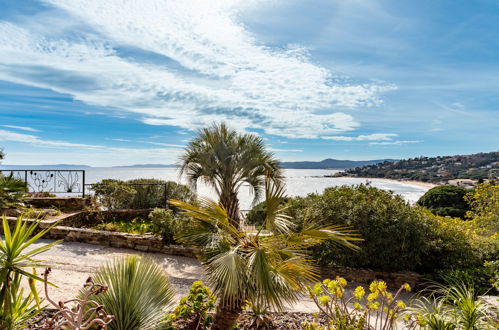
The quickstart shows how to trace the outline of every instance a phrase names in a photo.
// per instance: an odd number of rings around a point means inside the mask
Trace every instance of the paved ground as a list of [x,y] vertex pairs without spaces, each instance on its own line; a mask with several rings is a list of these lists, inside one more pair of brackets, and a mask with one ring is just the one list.
[[[49,287],[49,294],[53,300],[57,301],[64,300],[74,297],[87,278],[100,266],[112,260],[116,257],[129,254],[147,256],[152,258],[163,266],[170,277],[171,282],[179,298],[187,294],[193,281],[204,279],[204,272],[197,260],[192,258],[154,253],[144,253],[133,250],[125,249],[120,249],[89,244],[72,242],[63,242],[38,256],[51,266],[52,272],[49,278],[51,282],[59,286],[59,288]],[[316,312],[316,307],[310,299],[304,298],[301,302],[288,307],[290,311],[312,312]],[[37,242],[33,248],[39,247],[52,241],[53,240],[42,239]],[[42,293],[42,285],[38,284],[40,291]],[[43,271],[39,269],[39,274]]]

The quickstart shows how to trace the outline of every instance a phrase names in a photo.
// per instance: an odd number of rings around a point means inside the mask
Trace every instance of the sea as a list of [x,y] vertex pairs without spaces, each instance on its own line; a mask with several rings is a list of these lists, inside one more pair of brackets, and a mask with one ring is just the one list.
[[[294,197],[297,196],[305,196],[311,193],[321,193],[328,187],[346,185],[355,185],[368,182],[372,186],[385,190],[389,190],[400,195],[407,201],[412,204],[416,202],[429,188],[424,186],[402,182],[389,181],[381,179],[373,179],[341,177],[326,177],[342,170],[299,169],[285,169],[284,172],[287,195]],[[96,168],[85,168],[86,183],[96,183],[103,179],[108,178],[126,180],[138,178],[153,178],[173,181],[186,184],[185,178],[181,177],[177,168]],[[249,186],[244,186],[239,190],[240,206],[241,210],[247,210],[251,208],[254,198]],[[216,199],[214,191],[204,184],[199,183],[197,189],[197,193],[201,196]]]

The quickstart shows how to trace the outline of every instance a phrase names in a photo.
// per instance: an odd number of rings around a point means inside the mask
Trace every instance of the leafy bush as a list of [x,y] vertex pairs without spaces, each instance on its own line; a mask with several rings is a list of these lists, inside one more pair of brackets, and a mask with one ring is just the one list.
[[116,232],[122,232],[136,234],[144,234],[152,231],[152,224],[148,221],[144,220],[140,218],[135,218],[130,221],[115,221],[100,223],[95,226],[95,229]]
[[[264,222],[266,215],[267,210],[267,206],[265,201],[262,201],[264,202],[259,203],[252,208],[248,213],[246,217],[245,222],[250,225],[261,226]],[[283,200],[282,204],[288,203],[289,199],[287,198],[283,198]]]
[[461,281],[480,295],[489,294],[497,294],[499,291],[499,260],[489,262],[485,262],[483,266],[474,268],[452,269],[440,270],[436,279],[440,282],[451,284]]
[[499,233],[499,185],[492,182],[487,182],[477,186],[473,192],[468,194],[465,198],[470,205],[472,209],[467,213],[467,217],[475,220],[482,230],[481,234],[488,235],[493,235]]
[[422,252],[426,250],[427,243],[425,237],[428,227],[423,215],[410,206],[398,195],[366,185],[333,187],[326,189],[323,194],[312,194],[304,198],[297,198],[291,201],[288,210],[292,217],[299,220],[298,225],[309,219],[315,219],[322,225],[329,225],[336,224],[350,227],[358,232],[364,241],[359,243],[360,251],[354,251],[341,248],[329,241],[319,244],[313,248],[313,255],[324,265],[334,265],[371,268],[390,271],[403,270],[415,270],[422,261]]
[[168,316],[169,328],[175,329],[180,327],[174,327],[174,323],[180,320],[186,320],[188,324],[184,325],[182,329],[205,329],[209,327],[213,321],[213,316],[208,314],[210,312],[214,310],[215,306],[216,298],[213,294],[210,289],[205,286],[202,281],[195,281],[191,287],[188,296],[183,297],[173,312]]
[[168,276],[160,265],[149,259],[132,256],[127,256],[118,259],[98,269],[93,278],[95,282],[104,284],[108,286],[108,290],[94,297],[95,301],[105,307],[107,312],[117,318],[107,327],[112,330],[158,329],[164,318],[164,310],[171,305],[174,295]]
[[195,199],[195,194],[186,186],[174,182],[155,179],[135,179],[126,181],[111,179],[105,179],[100,182],[93,185],[93,188],[96,199],[106,207],[110,209],[142,209],[158,207],[164,207],[168,199],[175,199],[190,202]]
[[[359,286],[355,289],[352,297],[348,298],[345,294],[345,289],[347,282],[344,278],[338,277],[334,280],[326,279],[322,283],[318,283],[313,287],[307,287],[310,296],[320,311],[319,315],[325,318],[328,323],[328,329],[371,329],[370,325],[375,324],[375,329],[391,330],[396,329],[397,320],[402,310],[406,307],[404,302],[396,300],[403,291],[410,291],[410,285],[404,284],[394,296],[388,291],[386,283],[382,281],[373,281],[368,288],[370,292],[367,296],[364,287]],[[318,329],[317,323],[311,323],[305,322],[303,325],[305,329],[311,330]]]
[[19,179],[14,178],[12,174],[8,176],[5,176],[0,173],[0,210],[8,208],[15,208],[21,206],[23,198],[26,193],[26,186],[25,182]]
[[426,273],[431,273],[442,269],[460,267],[480,266],[487,258],[483,253],[491,255],[494,250],[494,243],[478,235],[472,236],[465,228],[472,231],[473,221],[463,221],[458,219],[439,217],[422,208],[412,207],[399,196],[370,186],[360,185],[327,188],[323,194],[312,194],[306,197],[290,200],[287,211],[293,218],[298,219],[298,226],[307,219],[316,219],[323,225],[337,224],[347,226],[359,232],[364,241],[359,243],[361,251],[354,251],[340,248],[331,242],[326,241],[313,248],[312,252],[322,265],[357,267],[391,271],[411,270]]
[[417,202],[418,205],[428,208],[433,213],[440,216],[458,217],[464,219],[467,212],[470,208],[464,197],[468,192],[465,188],[451,185],[444,185],[432,188],[425,193]]

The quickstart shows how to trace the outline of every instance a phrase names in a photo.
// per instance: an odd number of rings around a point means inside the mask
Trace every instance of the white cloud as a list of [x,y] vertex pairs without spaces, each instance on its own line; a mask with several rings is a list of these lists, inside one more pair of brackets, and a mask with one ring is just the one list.
[[[135,164],[139,161],[142,163],[158,163],[167,164],[175,161],[181,152],[179,145],[161,144],[170,148],[122,148],[110,147],[99,145],[93,145],[73,143],[62,141],[45,140],[37,136],[13,132],[0,129],[0,141],[7,141],[27,144],[35,147],[32,151],[28,152],[8,151],[8,157],[9,163],[22,165],[27,159],[32,161],[34,158],[40,164],[68,163],[69,158],[72,163],[83,164],[90,162],[94,165],[99,166],[105,166]],[[56,152],[49,151],[50,150],[60,149]],[[48,149],[42,149],[39,147],[45,147]],[[67,148],[66,152],[62,151]]]
[[398,141],[380,142],[371,142],[368,144],[373,145],[393,145],[410,144],[419,143],[422,141],[412,140],[404,140],[406,141],[400,140],[402,141]]
[[0,126],[8,128],[21,130],[33,132],[38,132],[38,130],[31,127],[22,126],[12,125],[0,125]]
[[345,141],[386,141],[393,140],[391,139],[398,136],[397,134],[389,133],[373,133],[375,134],[365,135],[360,135],[355,137],[345,136],[323,136],[320,138],[328,140]]
[[92,148],[90,149],[98,148],[99,146],[84,144],[80,144],[67,142],[63,141],[43,140],[36,136],[27,134],[23,134],[5,130],[0,129],[0,140],[5,141],[25,143],[32,144],[49,147],[69,147]]
[[[57,30],[24,28],[11,23],[0,23],[0,79],[46,88],[71,95],[76,99],[92,105],[110,106],[143,115],[143,122],[152,125],[169,125],[191,130],[202,127],[211,122],[224,120],[239,130],[262,129],[267,133],[287,137],[315,138],[320,135],[335,134],[355,130],[359,125],[353,117],[338,110],[361,106],[374,106],[380,104],[379,94],[395,87],[378,83],[354,84],[336,77],[328,70],[314,63],[305,50],[295,47],[288,49],[275,49],[261,45],[238,20],[238,9],[252,4],[242,1],[217,1],[193,0],[189,1],[87,0],[77,2],[64,0],[45,0],[57,9],[54,15],[66,15],[69,22],[67,27],[57,26]],[[142,58],[121,55],[120,48],[142,53]]]

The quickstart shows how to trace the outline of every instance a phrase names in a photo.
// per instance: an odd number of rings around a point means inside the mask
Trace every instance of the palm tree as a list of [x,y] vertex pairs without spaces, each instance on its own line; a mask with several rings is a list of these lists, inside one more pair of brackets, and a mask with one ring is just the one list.
[[280,163],[271,153],[266,151],[263,140],[254,134],[240,134],[222,123],[212,125],[211,127],[200,130],[199,135],[189,143],[180,159],[181,163],[181,173],[186,175],[192,188],[196,189],[196,184],[200,180],[212,186],[219,197],[219,201],[227,212],[232,225],[238,228],[240,223],[238,191],[243,184],[248,184],[253,190],[255,203],[260,198],[263,191],[265,175],[276,181],[281,180],[281,170]]
[[234,225],[224,205],[207,199],[199,199],[197,206],[179,201],[169,201],[172,205],[183,210],[184,214],[192,218],[192,226],[187,227],[175,238],[182,243],[195,247],[199,252],[198,257],[202,263],[214,292],[217,296],[218,302],[213,329],[232,329],[246,301],[280,310],[286,302],[293,302],[298,299],[309,282],[316,280],[317,272],[312,259],[307,256],[305,249],[327,239],[331,239],[337,243],[355,248],[350,241],[359,239],[347,228],[335,226],[320,228],[312,221],[306,221],[302,229],[297,231],[290,218],[283,213],[284,188],[270,179],[264,179],[267,208],[264,224],[258,231],[241,231]]

